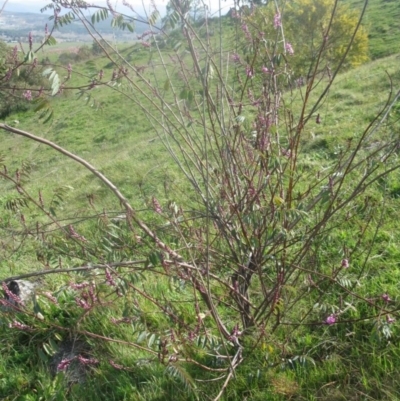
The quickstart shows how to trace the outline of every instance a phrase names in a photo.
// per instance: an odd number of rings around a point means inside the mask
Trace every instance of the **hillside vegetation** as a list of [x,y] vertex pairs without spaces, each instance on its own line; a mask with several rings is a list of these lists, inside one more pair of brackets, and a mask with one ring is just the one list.
[[[98,38],[99,55],[85,48],[82,58],[69,63],[69,54],[37,53],[45,88],[24,86],[22,93],[32,90],[34,99],[9,115],[1,126],[0,271],[6,298],[18,304],[15,308],[4,300],[0,314],[0,399],[9,400],[288,400],[396,400],[400,392],[399,303],[399,204],[400,54],[394,54],[390,40],[379,43],[374,30],[370,30],[370,55],[378,59],[339,73],[334,80],[323,63],[304,81],[291,70],[290,57],[279,24],[271,29],[278,39],[262,41],[258,32],[245,28],[248,16],[190,24],[179,8],[170,13],[170,24],[181,27],[165,37],[150,34],[139,43],[115,47]],[[26,299],[12,299],[10,280],[30,280],[36,288]],[[371,2],[368,18],[376,18],[376,2]],[[390,13],[395,16],[397,2],[387,2]],[[100,9],[99,20],[113,15]]]
[[[368,6],[364,21],[364,24],[369,33],[369,42],[371,58],[373,59],[380,58],[393,54],[397,54],[400,50],[399,39],[400,31],[399,27],[400,9],[400,4],[395,0],[385,0],[381,1],[375,0],[370,0]],[[363,6],[363,1],[359,0],[349,0],[348,2],[352,7],[359,8]]]

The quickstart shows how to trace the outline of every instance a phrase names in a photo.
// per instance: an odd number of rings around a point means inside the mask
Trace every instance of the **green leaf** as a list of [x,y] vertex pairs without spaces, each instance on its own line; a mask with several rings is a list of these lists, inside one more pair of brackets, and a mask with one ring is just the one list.
[[48,361],[48,358],[39,347],[38,349],[38,354],[41,360],[47,365]]
[[123,16],[121,15],[117,15],[119,16],[116,16],[112,19],[111,24],[112,27],[116,27],[121,28],[121,27],[123,23]]
[[28,51],[25,57],[24,62],[30,62],[34,59],[35,53],[32,51]]
[[147,333],[146,331],[142,331],[144,332],[140,333],[139,338],[138,336],[137,343],[139,344],[144,342],[144,341],[147,337]]
[[108,11],[107,9],[103,9],[98,12],[98,18],[97,16],[98,21],[97,22],[101,21],[99,20],[103,20],[107,19],[108,15]]
[[52,90],[52,96],[53,96],[58,93],[60,86],[60,80],[58,74],[55,74],[54,79],[53,77]]
[[134,26],[132,24],[126,23],[126,26],[131,33],[135,32],[134,31]]
[[49,344],[54,354],[55,353],[59,350],[59,348],[55,341],[51,338],[50,337]]
[[45,120],[44,119],[42,123],[45,124],[52,120],[53,116],[53,110],[51,110],[49,114]]
[[57,42],[55,38],[52,36],[50,36],[46,39],[45,44],[51,46],[57,44]]
[[164,84],[164,90],[167,91],[170,89],[170,81],[171,80],[167,79]]
[[148,22],[149,25],[155,25],[159,17],[159,13],[158,10],[154,10],[149,17]]
[[50,74],[53,70],[51,67],[46,69],[42,72],[42,76],[46,76]]
[[156,339],[156,335],[153,333],[150,337],[148,343],[148,347],[151,348],[154,343],[155,339]]
[[149,255],[149,261],[153,266],[157,266],[161,260],[161,256],[159,252],[154,252]]
[[50,345],[46,343],[43,343],[43,348],[47,355],[51,356],[54,355],[55,352],[54,351]]
[[[170,364],[166,369],[167,374],[181,382],[187,390],[192,390],[192,391],[197,388],[195,383],[193,379],[190,375],[187,370],[177,363],[175,364]],[[197,394],[193,391],[193,395],[198,399]]]

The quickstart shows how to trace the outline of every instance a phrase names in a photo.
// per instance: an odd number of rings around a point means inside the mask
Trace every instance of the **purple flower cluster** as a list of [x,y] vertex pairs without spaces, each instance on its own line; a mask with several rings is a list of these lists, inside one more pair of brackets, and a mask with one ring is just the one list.
[[78,234],[74,229],[72,225],[69,225],[69,232],[71,237],[77,239],[78,241],[87,242],[86,238],[85,237]]
[[41,294],[43,295],[52,302],[52,303],[57,305],[58,304],[58,300],[49,292],[45,292]]
[[248,66],[246,68],[246,74],[248,78],[252,78],[254,76],[254,72],[252,67]]
[[91,309],[91,307],[86,300],[82,298],[76,297],[75,300],[76,304],[85,310],[87,310]]
[[[345,269],[349,268],[349,260],[347,259],[343,259],[341,262],[341,267],[343,268],[347,268]],[[318,113],[317,120],[317,121],[315,122],[320,123],[319,116],[319,115]]]
[[396,320],[388,315],[386,315],[386,320],[388,324],[391,324]]
[[79,355],[78,358],[79,362],[83,365],[92,365],[100,363],[98,362],[100,361],[95,358],[84,358],[83,356]]
[[61,360],[61,361],[57,366],[57,371],[64,371],[68,368],[71,363],[75,358],[68,358]]
[[248,27],[244,22],[241,26],[242,29],[244,33],[247,40],[251,41],[252,39],[251,34]]
[[156,198],[154,196],[152,199],[153,207],[154,211],[159,214],[163,213],[162,212],[162,209],[160,204]]
[[124,366],[121,365],[116,363],[112,360],[109,360],[110,365],[114,367],[115,369],[119,370],[123,370],[125,369]]
[[69,62],[67,66],[67,70],[68,76],[67,74],[67,79],[70,79],[71,77],[72,70],[72,66]]
[[9,323],[9,328],[15,328],[24,331],[28,331],[32,330],[32,328],[15,320],[12,321],[14,322]]
[[336,315],[334,314],[329,315],[326,319],[325,322],[327,325],[331,325],[335,324],[337,320],[336,319]]
[[274,17],[274,28],[276,29],[281,27],[282,25],[281,17],[280,13],[276,13]]
[[[88,290],[89,291],[82,291],[80,295],[80,296],[75,297],[75,301],[77,305],[85,310],[90,310],[95,304],[98,300],[98,299],[95,293],[95,288],[94,284],[90,284]],[[70,286],[75,289],[76,289],[80,286],[82,287],[84,285],[74,285],[72,286],[70,282]]]
[[32,50],[33,44],[33,39],[32,32],[29,32],[28,36],[29,48],[31,50]]
[[70,358],[66,358],[62,360],[61,361],[57,366],[57,371],[63,371],[67,370],[70,365],[74,360],[78,360],[82,365],[94,365],[100,363],[98,362],[100,361],[95,358],[86,358],[81,355],[78,355],[78,356]]
[[106,268],[105,271],[106,281],[107,285],[111,286],[116,287],[116,284],[108,268]]
[[240,63],[240,57],[237,53],[233,53],[232,56],[232,60],[236,63]]
[[286,52],[290,55],[294,55],[294,51],[292,45],[288,42],[285,43],[285,48]]
[[23,303],[20,297],[12,292],[10,290],[5,282],[3,282],[2,285],[2,287],[9,301],[13,301],[11,302],[18,305],[23,305]]
[[29,90],[25,90],[27,91],[24,91],[22,95],[27,101],[31,101],[32,99],[32,92]]
[[89,286],[89,283],[85,282],[79,284],[71,282],[70,281],[69,286],[73,289],[78,290],[83,289]]

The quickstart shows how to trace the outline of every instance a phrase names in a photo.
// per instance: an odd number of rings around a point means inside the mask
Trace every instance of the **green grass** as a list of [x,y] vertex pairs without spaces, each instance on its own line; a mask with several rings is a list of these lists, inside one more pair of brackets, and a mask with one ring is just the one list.
[[[381,58],[389,55],[398,53],[400,49],[399,45],[400,35],[400,30],[398,24],[400,16],[400,5],[398,1],[394,0],[370,0],[367,9],[363,24],[367,27],[368,31],[370,54],[372,59]],[[361,0],[347,0],[351,6],[360,9],[365,2]]]

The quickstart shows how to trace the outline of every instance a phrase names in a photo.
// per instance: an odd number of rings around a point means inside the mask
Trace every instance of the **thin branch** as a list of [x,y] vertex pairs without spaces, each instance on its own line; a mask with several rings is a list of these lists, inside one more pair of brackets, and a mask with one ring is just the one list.
[[5,0],[1,9],[0,10],[0,16],[4,10],[6,5],[8,2],[8,0]]
[[67,273],[71,273],[81,271],[88,271],[97,269],[101,269],[121,267],[131,267],[131,266],[143,264],[147,262],[146,260],[137,260],[139,261],[134,261],[118,262],[106,264],[99,264],[87,266],[83,266],[72,268],[52,269],[48,269],[40,271],[27,273],[21,275],[8,277],[0,281],[7,282],[15,280],[19,280],[27,278],[34,277],[42,276],[50,274]]

